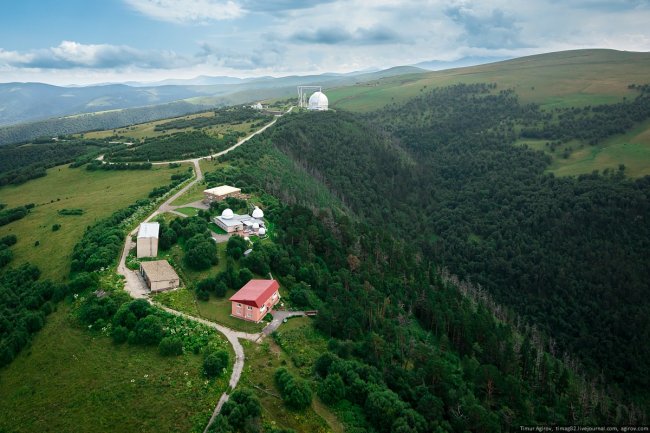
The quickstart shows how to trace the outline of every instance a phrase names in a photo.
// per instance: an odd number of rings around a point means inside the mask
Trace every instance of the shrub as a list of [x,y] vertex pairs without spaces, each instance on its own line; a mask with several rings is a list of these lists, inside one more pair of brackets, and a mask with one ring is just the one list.
[[54,232],[58,231],[61,227],[61,225],[59,224],[54,224],[51,229],[52,229],[53,233]]
[[238,281],[239,287],[243,286],[247,283],[253,278],[253,274],[248,268],[242,267],[239,272],[238,275]]
[[137,319],[141,319],[149,315],[151,311],[151,306],[147,300],[143,299],[138,299],[130,302],[127,305],[130,311],[133,312]]
[[329,352],[325,352],[318,358],[316,360],[314,364],[314,371],[320,376],[324,378],[327,376],[331,365],[337,358],[333,354]]
[[3,236],[0,240],[0,244],[2,244],[6,246],[11,246],[17,243],[17,239],[16,235],[11,234],[9,235]]
[[199,288],[196,291],[196,296],[199,301],[209,301],[209,296],[210,298],[209,292],[203,289]]
[[133,312],[129,309],[128,304],[125,304],[120,307],[116,313],[113,318],[113,325],[117,327],[123,327],[129,330],[133,329],[137,323],[138,320]]
[[231,257],[237,261],[241,256],[248,246],[246,241],[242,237],[238,236],[231,236],[228,241],[226,248],[226,252],[227,256]]
[[229,359],[228,353],[224,350],[219,350],[219,351],[208,353],[204,356],[203,369],[204,373],[207,377],[212,378],[220,376],[225,368],[227,368]]
[[129,330],[126,327],[122,326],[114,326],[111,332],[111,336],[115,344],[121,344],[126,342],[128,338],[129,334]]
[[169,228],[165,228],[164,230],[161,230],[159,241],[159,246],[161,250],[168,250],[173,245],[177,242],[177,234],[173,229]]
[[227,291],[227,287],[224,281],[220,280],[215,283],[214,292],[217,297],[223,297],[225,296]]
[[138,321],[138,322],[135,328],[135,336],[134,341],[136,344],[149,345],[157,345],[162,339],[164,334],[160,318],[154,315],[150,315]]
[[164,337],[160,342],[158,347],[160,355],[165,356],[177,356],[182,354],[183,350],[182,341],[177,337]]
[[277,369],[274,378],[283,400],[288,407],[297,410],[303,410],[311,404],[312,395],[311,390],[305,380],[295,378],[290,374],[286,368],[280,367],[282,368]]
[[224,418],[228,421],[228,424],[236,429],[242,429],[254,419],[261,415],[261,405],[257,397],[248,389],[236,389],[231,395],[229,399],[223,406],[221,413]]
[[109,296],[99,298],[91,294],[81,305],[77,313],[77,316],[82,323],[88,325],[93,325],[99,320],[106,320],[111,319],[116,312],[117,307],[114,301]]
[[339,374],[334,373],[329,375],[320,385],[318,392],[318,396],[327,404],[331,405],[336,403],[344,397],[345,393],[345,388],[343,380]]
[[13,254],[11,250],[5,247],[2,250],[0,247],[0,267],[2,267],[6,265],[12,260],[13,256]]
[[217,248],[215,242],[201,234],[195,235],[186,242],[186,250],[184,259],[186,264],[192,269],[197,270],[205,270],[218,263]]

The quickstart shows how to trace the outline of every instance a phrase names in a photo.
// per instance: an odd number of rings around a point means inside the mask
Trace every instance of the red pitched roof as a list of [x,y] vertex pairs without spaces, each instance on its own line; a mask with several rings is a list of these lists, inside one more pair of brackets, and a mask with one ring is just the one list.
[[275,280],[251,280],[246,284],[229,299],[231,301],[237,302],[257,307],[261,307],[279,288],[279,283]]

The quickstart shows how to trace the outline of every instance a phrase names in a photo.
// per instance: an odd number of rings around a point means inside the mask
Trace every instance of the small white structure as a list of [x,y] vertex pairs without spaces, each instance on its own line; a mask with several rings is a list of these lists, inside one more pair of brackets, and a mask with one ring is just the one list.
[[309,99],[308,106],[308,110],[317,111],[328,111],[328,99],[325,94],[320,91],[316,91],[318,92],[313,93]]
[[242,198],[241,189],[227,185],[220,186],[204,190],[204,202],[209,203],[215,201],[221,201],[228,197],[235,197]]
[[151,261],[141,262],[140,267],[140,272],[149,288],[152,292],[156,292],[173,289],[179,287],[180,283],[179,277],[169,263],[165,260],[160,260],[156,261]]
[[256,205],[251,215],[253,218],[260,219],[264,217],[264,215],[263,211],[258,207]]
[[137,239],[137,258],[148,257],[156,257],[158,249],[159,231],[160,227],[158,222],[152,223],[142,223],[139,229]]
[[261,102],[257,102],[256,104],[251,105],[251,108],[258,110],[262,110],[263,108],[263,104],[262,106]]
[[266,228],[262,227],[261,227],[258,232],[259,237],[265,237],[266,235]]

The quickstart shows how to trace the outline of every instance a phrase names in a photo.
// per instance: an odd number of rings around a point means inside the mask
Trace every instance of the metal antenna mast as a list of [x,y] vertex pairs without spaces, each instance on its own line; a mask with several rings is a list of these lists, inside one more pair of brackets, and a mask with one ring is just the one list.
[[304,108],[307,106],[307,102],[306,98],[309,90],[315,90],[321,92],[322,90],[322,86],[297,86],[299,101],[299,107]]

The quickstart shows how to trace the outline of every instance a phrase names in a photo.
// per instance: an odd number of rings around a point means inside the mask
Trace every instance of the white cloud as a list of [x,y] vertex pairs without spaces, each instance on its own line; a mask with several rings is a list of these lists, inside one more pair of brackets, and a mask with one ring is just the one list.
[[240,5],[231,0],[123,0],[129,5],[136,10],[145,15],[158,20],[177,23],[198,23],[203,24],[213,21],[234,19],[242,16],[245,12]]
[[182,65],[185,59],[172,52],[152,52],[139,50],[130,46],[103,44],[83,44],[72,41],[62,41],[58,46],[45,49],[34,50],[26,52],[6,51],[0,48],[0,65],[7,67],[50,69],[65,69],[84,68],[107,69],[128,67],[149,68],[170,68]]
[[[146,22],[154,36],[149,40],[134,39],[128,45],[64,42],[51,48],[19,50],[7,44],[0,48],[0,69],[3,81],[9,78],[8,68],[12,68],[19,80],[41,69],[41,82],[70,75],[69,82],[113,73],[117,80],[135,79],[149,81],[160,78],[193,76],[199,74],[249,76],[339,72],[411,64],[432,60],[454,61],[469,56],[505,58],[560,50],[597,47],[650,52],[650,8],[647,0],[532,0],[528,2],[513,2],[509,0],[133,0],[121,0],[146,16],[161,21],[198,25],[176,26],[158,22]],[[144,49],[162,45],[155,37],[154,31],[167,32],[164,39],[173,40],[175,52]],[[116,33],[125,30],[117,26]],[[219,21],[216,25],[202,25]]]

